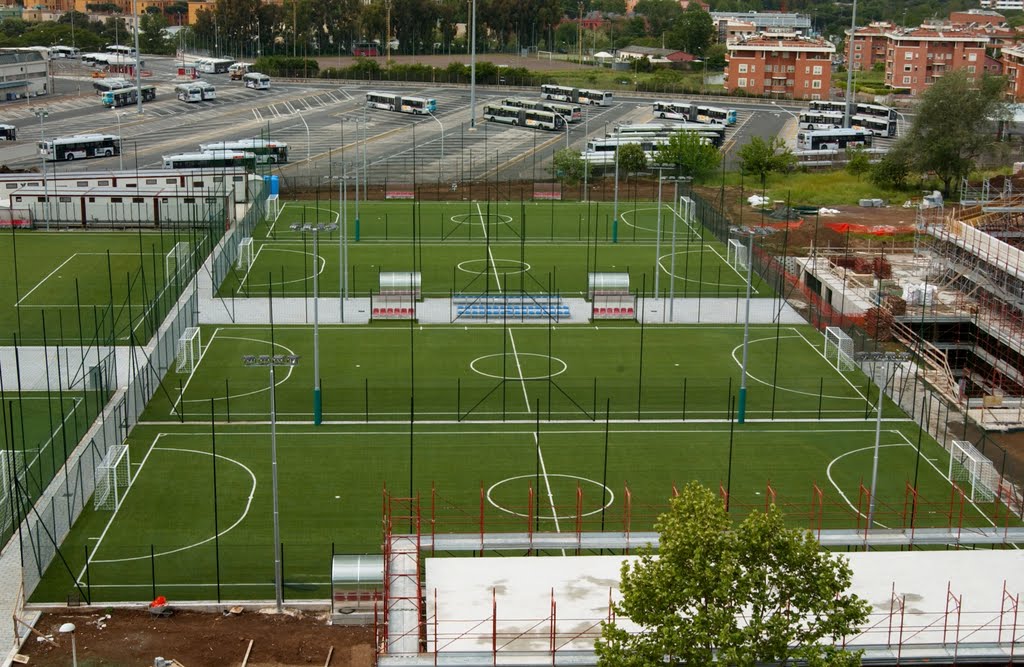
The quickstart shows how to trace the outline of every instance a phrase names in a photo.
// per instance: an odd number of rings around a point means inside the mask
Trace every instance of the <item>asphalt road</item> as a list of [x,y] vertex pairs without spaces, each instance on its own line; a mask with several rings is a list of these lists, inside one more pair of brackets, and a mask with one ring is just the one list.
[[[279,167],[281,177],[305,184],[335,180],[342,174],[364,173],[369,183],[453,182],[484,178],[495,180],[548,178],[552,154],[567,144],[582,150],[588,137],[602,137],[613,124],[651,122],[653,97],[623,95],[610,107],[585,107],[586,122],[569,126],[569,132],[549,132],[489,123],[478,118],[471,128],[468,86],[403,85],[321,81],[287,82],[275,79],[269,91],[253,91],[221,74],[202,77],[217,86],[217,100],[189,104],[176,100],[173,89],[177,63],[172,58],[146,58],[144,82],[158,86],[158,100],[145,104],[140,115],[134,106],[113,110],[103,107],[94,93],[89,68],[76,60],[55,61],[55,87],[59,95],[0,105],[0,122],[16,124],[21,141],[0,145],[0,164],[13,168],[39,166],[35,145],[41,131],[48,137],[93,132],[120,134],[124,139],[122,156],[53,165],[62,171],[127,168],[154,168],[162,166],[162,155],[197,150],[199,143],[263,136],[289,143],[291,164]],[[738,123],[728,130],[723,150],[728,168],[735,166],[737,150],[753,136],[795,135],[795,114],[801,107],[729,101],[721,104],[738,110]],[[371,89],[396,90],[437,99],[437,116],[419,116],[364,109],[364,93]],[[477,89],[478,110],[487,100],[512,95],[536,95],[536,90],[483,87]],[[48,114],[41,126],[32,108],[45,108]]]

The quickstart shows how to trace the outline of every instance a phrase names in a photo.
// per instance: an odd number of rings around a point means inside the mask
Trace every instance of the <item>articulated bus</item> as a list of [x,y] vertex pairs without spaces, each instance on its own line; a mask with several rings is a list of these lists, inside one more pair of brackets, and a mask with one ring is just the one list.
[[640,145],[648,160],[655,159],[658,148],[668,143],[668,137],[635,137],[630,137],[595,139],[588,141],[582,156],[584,161],[595,166],[614,166],[617,148],[630,144]]
[[547,130],[562,130],[566,124],[562,116],[554,112],[540,109],[530,109],[494,104],[487,104],[483,110],[483,118],[488,121]]
[[256,163],[262,164],[288,163],[288,151],[289,147],[287,143],[262,139],[244,139],[240,140],[200,144],[200,152],[223,151],[243,152],[252,153],[255,157]]
[[503,106],[550,111],[560,115],[569,123],[581,122],[583,118],[581,106],[572,104],[555,102],[544,100],[537,100],[525,98],[507,98],[502,100],[499,104]]
[[102,95],[107,92],[133,87],[134,84],[129,80],[122,78],[111,78],[107,79],[103,79],[92,82],[97,95]]
[[797,146],[798,150],[838,150],[850,147],[870,147],[872,143],[872,134],[870,130],[850,128],[842,128],[838,129],[802,131],[798,133]]
[[197,68],[200,72],[213,74],[228,73],[231,66],[235,64],[234,59],[216,58],[210,58],[197,61]]
[[577,89],[570,87],[544,83],[541,87],[541,97],[550,100],[558,100],[578,104],[590,104],[604,106],[612,105],[613,100],[612,93],[604,91],[585,89]]
[[248,72],[242,77],[245,87],[257,90],[266,90],[270,89],[271,85],[270,77],[264,74],[256,72]]
[[437,108],[436,99],[407,96],[392,93],[374,92],[366,92],[366,105],[370,108],[423,115],[435,113]]
[[703,142],[718,147],[724,146],[725,136],[725,125],[707,125],[696,123],[682,123],[673,125],[651,124],[622,125],[613,133],[607,136],[612,139],[619,137],[625,140],[632,137],[649,138],[662,138],[666,140],[676,133],[681,132],[692,132],[702,138]]
[[[897,118],[897,112],[894,108],[882,105],[863,103],[856,103],[852,111],[853,115],[880,117],[895,121]],[[809,104],[809,109],[817,111],[829,111],[845,113],[846,107],[846,102],[833,100],[812,100]]]
[[243,167],[251,172],[255,169],[256,157],[252,152],[230,151],[206,151],[202,152],[177,154],[163,157],[163,169],[222,168],[232,168]]
[[55,161],[70,161],[76,159],[113,156],[121,153],[121,137],[114,135],[94,134],[60,137],[38,143],[40,153],[46,160]]
[[122,45],[112,44],[105,47],[105,51],[110,54],[114,54],[131,58],[136,58],[136,52],[134,48]]
[[653,110],[655,117],[663,119],[684,120],[689,120],[690,116],[690,104],[683,102],[653,102]]
[[0,141],[17,141],[17,129],[15,126],[8,124],[0,124]]
[[[135,86],[106,92],[101,95],[101,101],[103,105],[113,108],[126,106],[137,103],[138,97],[138,90]],[[157,91],[155,85],[143,85],[141,88],[141,98],[143,103],[155,100]]]
[[733,109],[728,109],[711,106],[699,105],[695,105],[693,115],[689,120],[701,123],[718,123],[726,125],[732,125],[736,123],[737,117],[737,112]]
[[802,130],[817,130],[838,129],[843,126],[844,117],[842,112],[836,111],[808,110],[800,113],[798,117],[798,127]]
[[897,120],[879,116],[863,115],[857,114],[850,119],[854,127],[862,127],[870,130],[875,136],[886,137],[895,137],[897,134]]

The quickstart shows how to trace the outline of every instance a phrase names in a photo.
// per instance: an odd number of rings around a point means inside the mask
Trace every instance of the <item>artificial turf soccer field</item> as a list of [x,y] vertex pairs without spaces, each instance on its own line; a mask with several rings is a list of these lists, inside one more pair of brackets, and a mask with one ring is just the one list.
[[[269,599],[274,596],[271,495],[270,377],[267,369],[243,366],[244,355],[298,355],[298,365],[275,372],[281,534],[286,598],[326,598],[332,553],[380,553],[384,495],[419,497],[423,532],[649,530],[674,489],[693,479],[726,490],[736,513],[777,500],[794,526],[863,529],[875,441],[874,418],[878,391],[860,371],[840,373],[821,355],[823,336],[810,326],[758,325],[751,327],[746,424],[732,423],[741,379],[742,325],[646,325],[630,322],[440,325],[377,322],[362,326],[320,324],[320,372],[324,424],[313,425],[313,329],[304,325],[202,326],[198,364],[165,376],[128,441],[134,477],[115,511],[85,509],[32,599],[61,600],[81,592],[92,601],[144,600],[161,593],[172,599]],[[725,248],[701,227],[686,225],[666,206],[658,239],[656,205],[623,203],[618,231],[606,224],[612,204],[420,203],[363,203],[357,243],[352,205],[348,229],[351,290],[362,295],[375,289],[378,271],[422,271],[424,294],[529,292],[584,296],[587,271],[630,271],[632,288],[652,292],[657,257],[662,295],[673,285],[677,297],[736,296],[746,292],[745,277],[728,264]],[[953,502],[945,451],[889,401],[884,402],[875,527],[990,525],[1006,522],[995,506]],[[339,295],[338,233],[323,234],[315,257],[311,238],[288,228],[291,223],[335,221],[331,204],[287,204],[276,222],[256,227],[252,265],[236,268],[218,294],[224,296],[312,297],[311,271],[319,270],[321,296]],[[916,484],[921,497],[911,520],[906,485]],[[755,278],[752,297],[774,297],[772,287]],[[678,224],[673,271],[670,223]]]

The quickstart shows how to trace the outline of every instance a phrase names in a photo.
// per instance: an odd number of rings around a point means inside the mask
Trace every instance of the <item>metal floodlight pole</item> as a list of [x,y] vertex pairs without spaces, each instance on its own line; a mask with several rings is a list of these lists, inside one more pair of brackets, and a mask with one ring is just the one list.
[[754,231],[752,227],[749,234],[746,288],[744,329],[741,372],[741,382],[739,393],[737,416],[737,421],[741,424],[745,422],[747,382],[747,370],[749,343],[750,321],[750,311],[752,291],[752,264]]
[[848,51],[847,60],[847,70],[846,97],[844,108],[844,122],[843,127],[847,128],[851,127],[851,108],[853,105],[853,44],[856,28],[856,22],[857,0],[853,0],[852,8],[851,31],[850,37],[847,42]]
[[656,231],[655,254],[654,279],[654,295],[656,299],[659,293],[660,263],[660,241],[662,226],[662,197],[663,175],[661,168],[657,168],[658,174],[657,216]]
[[270,385],[271,449],[272,477],[272,501],[274,552],[274,567],[276,608],[278,613],[283,612],[283,578],[280,533],[278,479],[276,436],[276,398],[275,367],[280,366],[292,367],[298,365],[299,355],[242,355],[243,364],[247,367],[269,367]]
[[46,216],[46,229],[49,230],[51,215],[50,199],[48,195],[48,187],[45,149],[42,147],[45,145],[44,124],[44,120],[50,113],[44,108],[34,107],[30,109],[40,122],[40,149],[39,151],[41,160]]
[[476,45],[475,41],[476,35],[476,0],[472,0],[470,22],[470,128],[470,132],[476,129],[475,117],[476,97]]
[[432,113],[428,112],[428,114],[431,118],[437,122],[440,127],[441,131],[441,159],[444,160],[444,127],[440,120]]
[[619,147],[620,143],[618,133],[618,125],[615,125],[613,129],[616,139],[614,155],[615,164],[614,175],[614,193],[613,216],[613,220],[614,224],[618,224],[619,175]]
[[[118,138],[120,143],[122,138],[121,123],[121,113],[115,110],[115,115],[117,119],[118,131]],[[118,155],[119,157],[119,169],[123,171],[123,151],[119,149]],[[139,95],[141,98],[141,91]]]
[[858,361],[875,364],[881,363],[883,371],[881,381],[878,385],[879,394],[876,409],[876,423],[869,505],[867,520],[867,527],[869,531],[872,526],[876,503],[876,494],[879,459],[884,388],[888,381],[889,363],[900,363],[911,359],[911,355],[907,353],[891,352],[865,352],[855,355]]
[[689,182],[693,179],[690,177],[685,177],[673,176],[674,186],[674,205],[672,209],[674,213],[673,218],[671,246],[670,270],[671,278],[669,286],[669,322],[674,321],[674,306],[676,277],[676,252],[677,230],[678,221],[680,216],[679,211],[678,183],[681,181]]
[[[584,173],[583,192],[583,196],[581,197],[581,201],[587,201],[588,193],[588,180],[589,164],[584,157],[583,166]],[[584,116],[585,129],[584,132],[584,144],[586,144],[586,139],[589,135],[588,125],[589,123],[589,111],[585,108],[583,112]]]
[[318,239],[321,232],[331,232],[339,227],[335,224],[307,224],[296,223],[289,226],[293,231],[310,232],[313,237],[314,260],[313,265],[313,303],[314,325],[314,364],[313,417],[314,424],[318,426],[322,423],[322,402],[319,367],[319,293],[318,286],[319,266]]
[[141,67],[142,63],[141,58],[139,38],[140,21],[137,9],[137,4],[136,0],[132,0],[132,10],[134,21],[134,30],[135,72],[136,94],[136,110],[139,115],[143,114],[142,99]]

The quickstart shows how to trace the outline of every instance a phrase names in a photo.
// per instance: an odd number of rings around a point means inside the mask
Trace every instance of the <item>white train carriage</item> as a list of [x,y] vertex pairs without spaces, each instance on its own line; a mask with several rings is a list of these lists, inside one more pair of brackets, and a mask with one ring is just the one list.
[[[119,188],[123,190],[137,188],[162,188],[196,194],[211,192],[216,194],[224,191],[225,187],[233,191],[234,202],[250,203],[258,190],[261,179],[241,168],[209,169],[190,168],[173,170],[153,169],[134,171],[107,171],[60,172],[47,174],[46,185],[51,191],[67,189],[98,188]],[[0,197],[7,198],[12,191],[28,186],[44,187],[41,174],[35,173],[0,174]]]
[[90,228],[128,228],[174,226],[205,227],[235,220],[235,202],[232,190],[219,194],[189,192],[171,188],[141,188],[129,191],[123,188],[102,187],[53,189],[48,186],[25,186],[10,193],[10,205],[12,209],[29,210],[32,219],[37,225],[45,220],[51,225]]

